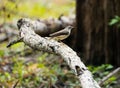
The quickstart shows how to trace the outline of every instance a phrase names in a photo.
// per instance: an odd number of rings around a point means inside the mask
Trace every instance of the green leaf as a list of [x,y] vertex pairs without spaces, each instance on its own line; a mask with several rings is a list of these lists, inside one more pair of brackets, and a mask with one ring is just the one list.
[[118,16],[116,16],[112,19],[111,20],[109,23],[110,26],[117,24],[120,22],[120,17]]
[[108,64],[106,68],[106,70],[114,68],[113,67],[113,66],[109,64]]
[[114,19],[111,20],[109,24],[111,26],[119,22],[119,20],[114,18]]
[[109,81],[115,81],[116,79],[116,77],[114,76],[112,77],[111,78],[110,76]]

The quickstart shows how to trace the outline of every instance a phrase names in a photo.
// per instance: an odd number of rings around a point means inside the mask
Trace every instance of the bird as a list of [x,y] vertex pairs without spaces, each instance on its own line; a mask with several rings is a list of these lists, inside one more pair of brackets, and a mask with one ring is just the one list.
[[51,38],[57,41],[60,41],[66,39],[68,37],[69,37],[70,34],[72,29],[74,28],[72,26],[68,26],[63,29],[59,31],[53,33],[49,35]]

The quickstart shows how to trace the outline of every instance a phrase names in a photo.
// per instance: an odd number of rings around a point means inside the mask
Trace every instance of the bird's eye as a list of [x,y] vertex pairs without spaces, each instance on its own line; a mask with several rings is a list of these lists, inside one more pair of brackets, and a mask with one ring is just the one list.
[[71,26],[67,27],[70,29],[73,29],[73,27]]

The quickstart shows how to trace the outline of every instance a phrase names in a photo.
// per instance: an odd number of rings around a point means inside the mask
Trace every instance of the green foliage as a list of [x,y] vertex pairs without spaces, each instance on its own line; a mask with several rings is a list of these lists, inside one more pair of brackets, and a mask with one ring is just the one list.
[[1,3],[0,6],[1,11],[0,12],[0,20],[1,18],[0,23],[2,22],[6,23],[4,22],[9,21],[13,19],[13,16],[16,16],[17,10],[17,4],[19,0],[14,1],[12,0],[1,0],[0,3]]
[[13,64],[14,62],[13,71],[12,70],[13,74],[15,74],[17,78],[19,78],[21,81],[23,78],[24,74],[28,73],[27,72],[24,65],[22,60],[18,60],[15,58],[13,58]]
[[[109,64],[104,64],[102,65],[97,67],[93,66],[88,66],[89,70],[93,73],[94,77],[97,81],[100,81],[101,79],[109,74],[113,68],[113,66]],[[116,81],[116,77],[114,76],[113,76],[111,77],[106,81],[105,80],[104,87],[105,88],[110,88],[112,83],[113,85]]]
[[7,72],[3,73],[0,73],[0,82],[12,81],[10,80],[12,80],[11,75]]
[[33,1],[29,0],[1,0],[0,3],[1,3],[0,8],[1,9],[0,14],[0,23],[11,22],[13,19],[13,21],[22,17],[37,18],[37,19],[40,18],[58,17],[61,14],[69,14],[69,13],[74,11],[72,11],[74,6],[75,9],[75,1],[71,1],[73,0],[69,1],[65,0],[65,1],[47,0],[31,0]]
[[109,23],[110,26],[117,25],[117,27],[120,27],[120,17],[118,16],[116,16],[112,19],[111,20]]

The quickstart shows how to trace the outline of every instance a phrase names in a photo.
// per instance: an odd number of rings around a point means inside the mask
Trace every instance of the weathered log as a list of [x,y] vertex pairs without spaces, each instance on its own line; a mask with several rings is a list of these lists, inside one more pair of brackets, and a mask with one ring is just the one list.
[[34,22],[29,19],[23,18],[25,19],[20,19],[18,22],[19,32],[19,36],[25,44],[33,48],[34,49],[36,49],[40,51],[44,51],[60,55],[67,63],[73,71],[79,80],[81,84],[82,88],[100,88],[100,87],[97,83],[93,78],[91,73],[83,63],[80,59],[80,57],[78,57],[75,51],[74,51],[69,47],[65,44],[61,42],[56,41],[48,37],[42,37],[34,32],[35,29],[34,25],[37,25]]

